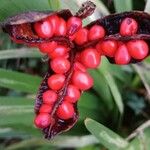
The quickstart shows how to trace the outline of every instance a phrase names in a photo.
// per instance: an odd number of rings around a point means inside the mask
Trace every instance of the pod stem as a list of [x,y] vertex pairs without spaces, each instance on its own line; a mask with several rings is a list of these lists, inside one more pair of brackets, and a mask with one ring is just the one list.
[[96,6],[93,2],[89,1],[85,1],[87,2],[83,3],[81,7],[78,11],[75,16],[80,17],[78,18],[84,19],[92,14],[93,14],[94,10],[95,12]]

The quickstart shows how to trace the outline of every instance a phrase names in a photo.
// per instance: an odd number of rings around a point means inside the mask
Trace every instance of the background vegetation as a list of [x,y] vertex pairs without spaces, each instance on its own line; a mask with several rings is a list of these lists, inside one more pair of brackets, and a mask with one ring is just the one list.
[[[93,88],[83,94],[78,104],[80,115],[80,119],[73,129],[68,132],[56,137],[54,140],[48,141],[42,138],[42,133],[33,126],[34,110],[34,101],[36,93],[43,76],[47,69],[47,64],[43,62],[44,56],[39,53],[37,49],[29,48],[22,45],[17,45],[11,42],[8,36],[0,31],[0,149],[5,150],[14,150],[18,149],[25,150],[33,150],[64,149],[87,150],[150,150],[150,101],[150,60],[149,58],[142,63],[135,65],[121,66],[111,65],[104,57],[101,65],[98,69],[89,71],[94,78],[95,84]],[[79,7],[84,0],[31,0],[0,0],[0,21],[2,21],[8,17],[17,13],[30,10],[56,10],[65,8],[69,8],[73,12],[77,11]],[[150,0],[145,1],[143,0],[107,0],[109,1],[92,0],[97,4],[97,9],[95,13],[84,22],[87,23],[100,17],[116,12],[120,12],[128,10],[144,10],[150,13]]]

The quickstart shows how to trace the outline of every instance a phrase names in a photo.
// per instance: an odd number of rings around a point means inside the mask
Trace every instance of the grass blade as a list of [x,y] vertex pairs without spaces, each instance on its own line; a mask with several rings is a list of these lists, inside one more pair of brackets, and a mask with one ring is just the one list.
[[132,10],[132,0],[113,0],[116,12],[130,11]]
[[23,73],[21,73],[13,71],[2,69],[0,69],[0,87],[2,87],[16,90],[24,92],[32,93],[36,93],[38,89],[39,84],[40,86],[41,78],[39,77],[30,75]]
[[41,58],[42,56],[40,52],[36,49],[20,48],[22,49],[18,49],[6,50],[0,50],[0,60],[8,59],[12,59],[17,58],[15,59],[20,58]]

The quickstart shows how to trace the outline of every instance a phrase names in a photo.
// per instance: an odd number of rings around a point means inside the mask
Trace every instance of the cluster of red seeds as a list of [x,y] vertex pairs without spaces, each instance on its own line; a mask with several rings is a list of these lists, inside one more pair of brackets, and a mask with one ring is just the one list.
[[[70,50],[67,46],[61,45],[55,42],[48,42],[46,43],[41,43],[39,46],[40,51],[44,53],[47,53],[48,55],[51,59],[50,64],[49,64],[54,73],[54,74],[49,77],[47,83],[48,81],[49,90],[43,93],[43,103],[41,107],[40,106],[39,114],[36,116],[35,121],[35,125],[39,128],[45,128],[55,121],[50,117],[50,114],[54,105],[57,100],[58,95],[57,94],[62,87],[64,86],[66,78],[66,73],[70,70],[71,66],[71,64],[68,58]],[[81,90],[86,90],[93,86],[93,80],[90,75],[86,72],[86,68],[79,62],[78,63],[77,59],[73,65],[73,73],[72,78],[69,85],[68,86],[66,95],[62,103],[57,110],[56,114],[60,119],[65,120],[69,119],[73,117],[75,111],[73,106],[74,102],[75,104],[80,97]],[[53,35],[58,36],[68,36],[72,38],[73,33],[81,28],[82,28],[82,22],[80,18],[74,17],[70,18],[66,23],[62,18],[60,18],[57,16],[52,16],[41,22],[38,22],[34,24],[34,28],[39,37],[45,38],[49,38],[53,36]]]
[[[87,73],[87,69],[92,68],[97,68],[100,63],[102,55],[109,57],[114,58],[116,64],[124,65],[129,63],[133,59],[139,60],[143,59],[147,56],[149,52],[149,48],[147,44],[144,40],[133,40],[126,42],[117,41],[113,40],[102,40],[107,34],[103,26],[99,25],[94,25],[89,29],[82,27],[82,20],[77,17],[71,17],[66,21],[62,18],[57,16],[56,14],[34,24],[34,29],[37,35],[42,38],[50,38],[54,36],[63,36],[68,38],[72,41],[78,46],[80,46],[93,41],[100,40],[95,47],[90,46],[81,51],[82,52],[77,52],[73,65],[69,60],[70,50],[71,49],[63,45],[61,45],[56,42],[48,42],[42,43],[38,46],[41,52],[45,53],[49,56],[51,60],[49,66],[53,70],[54,74],[49,77],[47,82],[50,89],[43,93],[43,102],[41,106],[38,114],[35,119],[35,125],[39,128],[45,128],[49,126],[54,121],[50,116],[53,107],[57,101],[58,95],[57,93],[62,89],[65,83],[67,73],[73,66],[73,73],[69,84],[67,90],[67,94],[66,94],[62,103],[58,108],[56,114],[60,119],[65,120],[69,119],[73,117],[75,112],[73,104],[79,100],[81,92],[88,89],[92,87],[93,83],[92,77]],[[120,29],[120,36],[132,36],[137,33],[138,29],[138,24],[135,19],[130,18],[126,18],[121,22]]]
[[[143,40],[133,40],[126,42],[117,41],[113,40],[108,40],[106,41],[100,42],[97,46],[98,49],[101,50],[102,54],[106,56],[114,58],[116,64],[123,65],[129,64],[132,59],[138,60],[141,60],[145,58],[148,54],[149,52],[149,48],[147,43]],[[120,29],[120,35],[123,36],[132,36],[136,34],[138,30],[138,24],[135,19],[130,18],[126,18],[121,22]]]

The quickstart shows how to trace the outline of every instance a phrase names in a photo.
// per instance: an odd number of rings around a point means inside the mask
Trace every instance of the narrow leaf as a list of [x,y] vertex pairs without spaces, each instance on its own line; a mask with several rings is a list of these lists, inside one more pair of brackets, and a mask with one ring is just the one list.
[[6,59],[21,58],[41,58],[42,55],[41,54],[37,49],[33,49],[23,48],[22,49],[18,49],[6,50],[1,50],[0,53],[0,60]]
[[87,118],[85,121],[85,125],[88,130],[99,140],[99,142],[107,148],[111,150],[119,150],[127,147],[128,145],[127,141],[122,138],[118,135],[106,127],[99,123],[91,119]]
[[6,148],[8,149],[5,150],[14,150],[21,149],[29,147],[38,146],[47,146],[52,147],[50,146],[55,146],[63,148],[76,148],[85,146],[93,144],[97,144],[98,142],[96,138],[92,136],[59,136],[54,139],[55,140],[47,141],[46,140],[39,138],[33,138],[26,140],[23,141],[18,143],[19,144],[14,144]]
[[31,0],[33,1],[29,0],[23,0],[25,1],[16,0],[1,0],[0,3],[1,3],[0,8],[0,21],[4,20],[5,19],[11,15],[15,15],[15,14],[27,11],[36,10],[42,11],[46,10],[50,10],[50,9],[54,8],[55,3],[53,6],[52,4],[52,8],[50,8],[48,0]]
[[50,8],[53,10],[58,10],[60,6],[59,0],[54,0],[56,1],[52,0],[48,0]]
[[122,114],[124,110],[124,107],[122,98],[120,92],[114,79],[112,75],[111,75],[109,70],[110,64],[107,64],[109,63],[105,60],[107,59],[103,59],[103,63],[102,66],[97,70],[100,72],[102,72],[107,82],[107,84],[108,84],[112,94],[115,102],[117,106],[120,113]]
[[130,11],[132,10],[132,0],[113,0],[115,8],[117,12]]
[[24,92],[32,93],[36,93],[39,85],[40,85],[41,78],[36,76],[29,75],[24,73],[21,73],[13,71],[2,69],[0,69],[0,87],[2,87],[16,90]]

